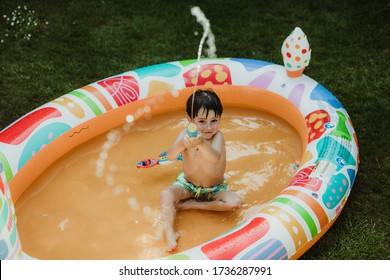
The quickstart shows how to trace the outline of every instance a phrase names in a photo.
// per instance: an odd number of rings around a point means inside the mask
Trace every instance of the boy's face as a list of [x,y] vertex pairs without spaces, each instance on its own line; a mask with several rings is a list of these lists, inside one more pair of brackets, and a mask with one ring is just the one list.
[[217,117],[214,111],[210,110],[207,116],[207,111],[203,108],[201,108],[198,113],[198,116],[194,118],[194,123],[197,127],[199,133],[200,132],[205,140],[209,140],[218,132],[219,128],[220,121],[220,117],[221,116]]

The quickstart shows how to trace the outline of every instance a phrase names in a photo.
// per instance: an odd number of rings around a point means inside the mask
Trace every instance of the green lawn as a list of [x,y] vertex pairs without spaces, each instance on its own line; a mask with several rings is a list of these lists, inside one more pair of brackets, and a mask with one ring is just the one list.
[[201,27],[189,11],[192,6],[200,6],[211,23],[211,28],[216,38],[217,57],[237,57],[259,59],[282,64],[280,49],[284,38],[298,25],[308,36],[312,51],[312,61],[305,73],[325,86],[341,101],[353,120],[359,141],[361,162],[353,189],[345,208],[333,226],[301,259],[390,259],[389,227],[390,166],[389,149],[390,134],[388,128],[390,117],[389,77],[390,31],[388,18],[390,7],[388,1],[325,0],[321,1],[256,0],[226,1],[143,0],[59,1],[44,0],[26,1],[0,0],[0,129],[35,108],[61,95],[100,79],[129,70],[163,62],[195,58],[202,31]]

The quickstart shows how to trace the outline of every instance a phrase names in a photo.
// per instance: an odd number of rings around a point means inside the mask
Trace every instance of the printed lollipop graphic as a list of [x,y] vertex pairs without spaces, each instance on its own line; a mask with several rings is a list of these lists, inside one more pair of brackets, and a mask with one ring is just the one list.
[[292,33],[287,37],[283,43],[281,50],[285,68],[289,77],[294,78],[301,77],[304,70],[309,64],[311,56],[311,50],[306,36],[300,27],[296,27]]

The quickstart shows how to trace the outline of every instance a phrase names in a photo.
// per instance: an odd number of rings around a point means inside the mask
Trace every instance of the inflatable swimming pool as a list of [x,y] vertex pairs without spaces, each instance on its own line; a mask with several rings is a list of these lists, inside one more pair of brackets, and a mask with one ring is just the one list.
[[[331,226],[343,208],[350,193],[357,172],[358,160],[358,146],[355,132],[348,114],[339,101],[324,87],[305,75],[295,78],[287,76],[285,67],[260,60],[237,58],[201,59],[198,86],[214,88],[219,94],[224,105],[255,109],[275,114],[290,123],[300,135],[304,153],[298,170],[288,186],[250,219],[228,232],[194,248],[168,257],[178,259],[297,259],[315,243]],[[24,254],[19,240],[15,212],[13,204],[36,177],[61,156],[80,144],[125,122],[130,116],[134,121],[145,116],[159,114],[181,108],[188,95],[193,91],[197,60],[184,60],[145,67],[104,79],[68,93],[30,112],[0,132],[1,208],[1,236],[0,245],[1,259],[21,258]]]
[[357,171],[359,158],[357,138],[349,115],[335,96],[317,82],[302,74],[310,60],[311,50],[303,31],[297,27],[284,41],[281,49],[285,67],[260,60],[237,58],[231,58],[176,61],[141,68],[101,80],[66,94],[30,112],[0,132],[0,158],[1,220],[0,259],[15,259],[29,256],[23,252],[18,233],[14,203],[38,176],[53,163],[69,151],[92,138],[124,124],[179,109],[196,87],[214,88],[224,105],[257,110],[272,114],[288,122],[300,135],[303,152],[299,168],[291,181],[279,194],[263,205],[258,212],[241,224],[225,233],[193,248],[165,258],[172,259],[297,259],[305,252],[331,227],[343,208],[351,191]]

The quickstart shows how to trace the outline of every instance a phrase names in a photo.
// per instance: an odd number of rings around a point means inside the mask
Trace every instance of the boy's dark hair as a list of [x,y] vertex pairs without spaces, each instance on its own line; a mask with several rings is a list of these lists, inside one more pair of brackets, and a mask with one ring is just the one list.
[[[217,94],[213,90],[209,89],[203,90],[199,89],[188,98],[186,107],[186,111],[188,115],[191,119],[197,117],[199,110],[203,107],[206,111],[206,118],[207,118],[209,111],[212,110],[215,112],[216,117],[222,116],[223,108],[221,102]],[[195,94],[194,103],[192,100]],[[193,114],[192,112],[192,102],[193,106]]]

